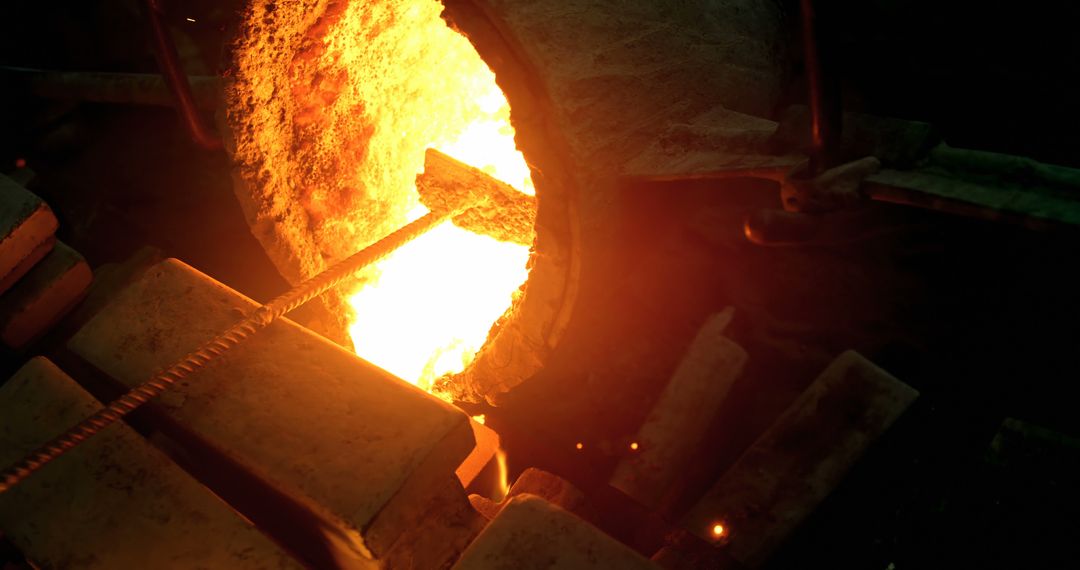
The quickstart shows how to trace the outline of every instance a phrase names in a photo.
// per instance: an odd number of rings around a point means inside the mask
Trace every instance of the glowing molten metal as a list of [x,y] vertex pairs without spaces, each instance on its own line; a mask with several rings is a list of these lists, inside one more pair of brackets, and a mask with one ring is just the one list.
[[[447,222],[415,240],[374,267],[348,299],[354,312],[349,329],[356,354],[427,390],[438,376],[463,371],[486,340],[492,325],[510,306],[529,273],[526,267],[529,255],[528,247],[468,232]],[[533,194],[528,167],[514,143],[514,131],[509,123],[509,106],[492,73],[466,38],[447,27],[439,16],[441,6],[436,0],[417,0],[403,3],[391,2],[398,18],[408,18],[411,36],[403,42],[414,52],[407,68],[402,68],[395,96],[413,99],[400,107],[409,111],[410,117],[396,117],[379,127],[396,131],[401,140],[392,142],[401,148],[420,149],[432,147],[480,169],[526,193]],[[399,226],[426,213],[413,191],[409,196],[405,216],[392,225]],[[401,153],[401,163],[383,166],[414,171],[423,158],[421,154]],[[378,46],[380,37],[363,40]],[[371,142],[381,140],[378,132]],[[396,25],[397,33],[406,26]]]

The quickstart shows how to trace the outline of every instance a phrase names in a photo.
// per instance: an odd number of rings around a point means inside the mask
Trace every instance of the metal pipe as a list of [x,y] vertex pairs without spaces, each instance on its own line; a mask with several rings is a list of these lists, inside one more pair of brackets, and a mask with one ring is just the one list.
[[817,175],[832,167],[834,140],[840,128],[832,123],[839,120],[838,113],[833,113],[826,98],[828,94],[824,80],[822,65],[816,30],[816,15],[812,0],[801,0],[800,4],[804,55],[804,66],[807,79],[808,103],[811,113],[811,142],[810,175]]
[[147,14],[152,32],[154,52],[166,83],[176,100],[177,107],[180,111],[190,135],[195,142],[206,149],[215,150],[222,148],[222,140],[203,120],[199,113],[192,94],[190,83],[179,62],[179,57],[174,42],[162,18],[159,0],[145,0]]

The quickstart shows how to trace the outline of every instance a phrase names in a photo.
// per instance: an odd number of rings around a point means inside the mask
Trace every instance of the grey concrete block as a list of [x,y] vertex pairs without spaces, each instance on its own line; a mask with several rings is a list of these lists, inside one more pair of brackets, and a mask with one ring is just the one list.
[[[336,532],[360,558],[380,559],[404,531],[423,517],[425,505],[473,448],[473,438],[467,415],[284,318],[194,374],[157,400],[175,419],[302,505]],[[257,304],[177,260],[167,260],[148,270],[95,316],[68,343],[75,353],[128,386],[135,386],[221,332]]]
[[635,438],[638,445],[636,452],[621,460],[611,478],[611,484],[645,505],[655,508],[677,480],[695,461],[703,439],[732,386],[739,377],[747,360],[747,354],[740,346],[723,335],[734,314],[730,309],[713,315],[702,326]]
[[[0,531],[39,567],[51,569],[198,568],[292,569],[301,567],[274,544],[122,422],[57,459],[13,489],[0,495]],[[71,425],[102,407],[97,401],[49,361],[38,356],[22,367],[0,390],[0,465],[9,465]]]
[[0,175],[0,294],[5,291],[50,251],[58,223],[50,208],[40,198],[5,176]]
[[61,242],[57,242],[54,248],[10,289],[0,297],[0,341],[10,348],[19,349],[48,330],[81,300],[92,280],[92,274],[84,258],[77,252]]

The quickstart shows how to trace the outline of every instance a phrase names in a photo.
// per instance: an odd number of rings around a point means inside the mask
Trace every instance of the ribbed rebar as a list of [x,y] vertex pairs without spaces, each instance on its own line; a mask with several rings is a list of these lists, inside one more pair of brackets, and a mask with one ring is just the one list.
[[163,393],[178,381],[201,368],[282,316],[350,278],[359,270],[381,259],[440,223],[461,212],[465,206],[450,211],[427,214],[397,230],[375,243],[302,283],[257,309],[225,331],[190,353],[149,380],[132,389],[100,411],[87,418],[60,436],[46,443],[4,472],[0,486],[0,493],[6,492],[55,459],[116,422],[139,407]]

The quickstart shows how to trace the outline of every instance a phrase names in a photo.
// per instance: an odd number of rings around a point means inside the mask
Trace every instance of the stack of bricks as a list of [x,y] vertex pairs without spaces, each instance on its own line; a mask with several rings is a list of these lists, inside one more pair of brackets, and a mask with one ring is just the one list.
[[[138,418],[138,434],[121,421],[0,496],[0,532],[39,567],[92,568],[140,567],[323,568],[464,568],[517,556],[522,564],[537,552],[521,544],[517,527],[567,535],[548,546],[573,567],[586,560],[617,561],[623,567],[652,567],[648,561],[584,521],[537,498],[517,500],[489,522],[470,505],[461,482],[468,455],[477,451],[475,427],[464,413],[284,318],[174,386]],[[102,405],[79,385],[84,373],[121,390],[137,385],[214,336],[256,305],[252,301],[175,259],[154,265],[117,293],[68,340],[65,365],[79,383],[44,359],[33,359],[0,389],[0,460],[5,467]]]
[[79,301],[89,286],[92,278],[89,267],[80,254],[54,238],[58,223],[51,209],[38,197],[7,177],[0,175],[0,341],[11,350],[21,350],[47,331]]

